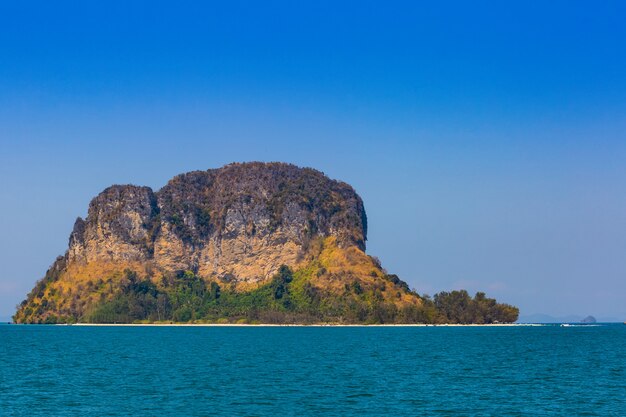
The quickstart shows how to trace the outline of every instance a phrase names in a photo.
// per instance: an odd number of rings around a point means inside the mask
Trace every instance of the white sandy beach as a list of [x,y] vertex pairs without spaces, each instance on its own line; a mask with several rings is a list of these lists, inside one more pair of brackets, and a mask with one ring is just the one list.
[[134,323],[130,324],[126,323],[77,323],[73,324],[57,324],[61,326],[110,326],[133,327],[140,326],[163,327],[528,327],[545,326],[545,324],[510,323],[494,324],[373,324],[369,325],[365,324],[246,324],[228,323],[224,324],[216,323]]

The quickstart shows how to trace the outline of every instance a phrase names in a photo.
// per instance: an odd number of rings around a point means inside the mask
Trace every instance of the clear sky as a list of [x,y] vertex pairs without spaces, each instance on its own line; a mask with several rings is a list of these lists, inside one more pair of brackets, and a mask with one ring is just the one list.
[[10,315],[58,254],[64,253],[75,217],[85,215],[90,199],[111,183],[131,183],[161,188],[172,175],[192,170],[213,168],[235,161],[284,161],[315,168],[353,185],[364,199],[369,220],[368,252],[422,293],[463,288],[482,291],[521,308],[521,313],[576,314],[626,318],[626,3],[617,1],[420,2],[318,1],[307,2],[163,2],[7,1],[0,4],[0,317]]

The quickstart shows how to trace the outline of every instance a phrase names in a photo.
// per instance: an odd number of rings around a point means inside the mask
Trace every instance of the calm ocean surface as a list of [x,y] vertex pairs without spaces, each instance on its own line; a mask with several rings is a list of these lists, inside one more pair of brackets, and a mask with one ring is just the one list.
[[529,415],[577,415],[626,416],[626,325],[618,324],[592,327],[373,327],[369,328],[269,327],[105,327],[0,325],[0,416],[132,415],[137,416],[177,415],[244,415],[248,416],[307,415],[375,416],[384,415]]

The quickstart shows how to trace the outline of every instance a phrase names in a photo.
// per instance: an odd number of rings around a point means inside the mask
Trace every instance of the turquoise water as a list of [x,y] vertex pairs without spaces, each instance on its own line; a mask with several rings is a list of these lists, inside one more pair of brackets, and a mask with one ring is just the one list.
[[626,326],[621,324],[592,327],[373,327],[369,328],[269,327],[105,327],[0,325],[0,416],[132,415],[139,416],[172,415],[244,415],[248,416],[305,415],[377,416],[382,415],[529,415],[577,415],[626,416]]

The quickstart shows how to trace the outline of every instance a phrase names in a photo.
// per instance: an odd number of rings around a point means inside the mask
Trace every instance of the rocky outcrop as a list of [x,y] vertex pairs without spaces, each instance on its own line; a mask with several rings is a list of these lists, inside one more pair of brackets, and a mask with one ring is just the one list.
[[[362,200],[348,184],[330,179],[317,170],[281,163],[235,163],[216,169],[192,172],[176,176],[157,192],[147,187],[131,185],[115,185],[106,189],[91,201],[86,219],[77,218],[71,234],[67,253],[60,257],[19,308],[15,318],[19,321],[42,321],[48,312],[78,318],[95,304],[112,295],[122,279],[123,271],[130,269],[156,282],[162,277],[188,271],[208,282],[216,282],[235,291],[251,290],[269,282],[283,264],[294,270],[310,262],[321,253],[320,242],[329,239],[338,251],[354,250],[362,255],[358,256],[363,283],[369,282],[385,274],[364,254],[367,231],[367,222]],[[341,277],[355,281],[355,262],[344,272],[329,266],[333,273],[318,273],[319,285],[330,285],[342,289]]]
[[154,231],[158,226],[158,209],[157,197],[149,187],[141,187],[129,185],[123,186],[116,185],[108,188],[92,200],[89,207],[87,219],[77,219],[70,237],[68,253],[68,259],[69,263],[112,262],[133,260],[143,262],[152,256]]
[[280,163],[248,163],[229,165],[220,169],[193,172],[177,176],[155,194],[150,188],[129,185],[109,187],[91,201],[86,221],[78,218],[70,238],[68,261],[75,264],[130,262],[150,263],[155,268],[166,271],[189,270],[207,278],[245,283],[263,282],[273,275],[282,264],[295,265],[303,256],[310,241],[315,237],[335,236],[340,246],[347,247],[353,245],[365,250],[366,219],[362,201],[349,185],[328,178],[318,171]]

